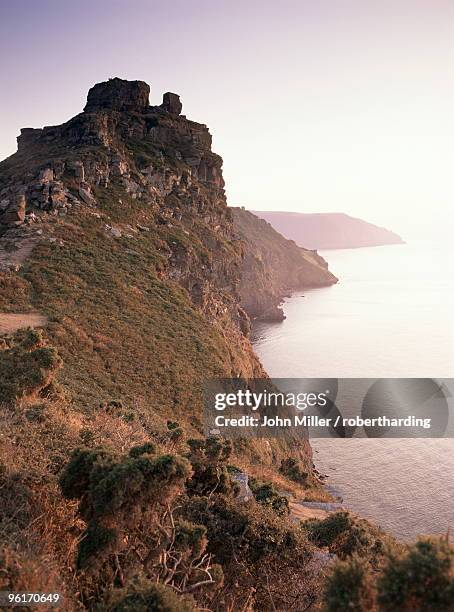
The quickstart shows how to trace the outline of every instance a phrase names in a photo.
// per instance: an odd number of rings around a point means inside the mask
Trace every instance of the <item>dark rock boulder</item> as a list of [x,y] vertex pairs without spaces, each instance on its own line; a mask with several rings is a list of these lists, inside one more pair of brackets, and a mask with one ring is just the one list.
[[182,104],[179,95],[170,92],[166,92],[163,96],[163,102],[161,108],[167,112],[173,114],[180,115],[182,111]]
[[148,84],[142,81],[129,81],[118,78],[113,78],[108,81],[96,84],[89,90],[87,98],[87,103],[84,109],[85,112],[93,112],[106,109],[110,110],[132,112],[143,112],[147,110],[149,103],[150,88]]

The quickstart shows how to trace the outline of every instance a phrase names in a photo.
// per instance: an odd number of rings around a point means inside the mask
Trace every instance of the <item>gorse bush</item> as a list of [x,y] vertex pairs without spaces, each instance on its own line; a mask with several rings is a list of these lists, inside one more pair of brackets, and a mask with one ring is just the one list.
[[355,556],[347,560],[337,563],[332,572],[327,578],[325,586],[324,595],[325,608],[326,612],[338,612],[342,611],[361,612],[373,609],[374,605],[374,596],[370,571],[370,567],[367,561],[366,561]]
[[387,539],[385,534],[378,528],[367,521],[353,516],[347,512],[341,511],[330,514],[326,519],[312,519],[302,523],[302,529],[307,532],[309,540],[319,547],[328,547],[330,552],[336,554],[339,558],[344,559],[355,553],[360,556],[376,559],[383,555]]
[[263,482],[254,478],[249,478],[249,485],[256,501],[261,504],[268,506],[279,515],[288,515],[290,511],[287,497],[279,494],[279,493],[273,484],[269,482]]
[[67,498],[80,500],[79,510],[81,517],[87,522],[87,528],[79,548],[78,567],[97,571],[110,554],[120,552],[126,533],[140,528],[145,523],[153,520],[161,507],[170,504],[179,493],[185,481],[191,474],[190,464],[185,458],[171,455],[153,455],[154,448],[153,444],[147,444],[131,449],[129,456],[118,457],[103,449],[77,449],[60,477],[60,483],[63,494]]
[[61,360],[55,348],[46,345],[42,332],[38,330],[29,329],[24,331],[17,332],[12,336],[4,338],[0,352],[0,401],[11,402],[41,391],[50,384],[62,364]]
[[[181,594],[197,592],[198,597],[208,597],[207,593],[220,588],[223,582],[222,568],[214,562],[212,553],[207,551],[207,530],[205,526],[174,515],[173,503],[185,492],[186,484],[191,482],[192,468],[187,458],[176,455],[158,454],[155,444],[150,442],[131,448],[128,455],[119,455],[102,448],[76,450],[60,476],[60,486],[65,498],[79,500],[79,514],[86,526],[79,543],[76,566],[85,578],[85,596],[92,596],[94,588],[98,591],[97,598],[103,597],[107,603],[111,586],[123,588],[123,594],[114,609],[132,609],[136,602],[148,610],[174,610],[175,597],[164,588],[156,590],[149,585],[130,591],[124,587],[132,581],[136,584],[139,577],[164,584]],[[182,604],[190,606],[190,600],[183,599]],[[211,455],[216,455],[210,442]]]
[[143,579],[135,583],[128,589],[119,590],[113,594],[113,600],[111,604],[106,606],[109,612],[191,612],[196,610],[194,598],[187,596],[182,596],[177,594],[173,589],[162,584],[152,582],[145,579]]
[[302,485],[306,485],[308,480],[309,474],[303,470],[296,459],[292,458],[287,458],[281,461],[280,471],[283,475],[297,483]]
[[374,548],[361,549],[361,557],[356,553],[344,555],[344,560],[336,563],[327,578],[324,593],[324,605],[327,612],[336,612],[340,610],[353,610],[359,612],[374,610],[382,612],[433,612],[454,610],[454,550],[445,539],[423,539],[412,545],[387,545],[377,558]]
[[274,610],[300,609],[295,607],[296,603],[303,608],[316,599],[316,576],[309,570],[313,551],[304,534],[295,524],[278,515],[269,506],[252,503],[239,503],[233,498],[226,495],[215,495],[208,497],[190,497],[180,511],[185,519],[206,526],[208,542],[207,550],[222,567],[224,575],[223,599],[219,599],[217,610],[241,609]]
[[83,602],[96,598],[108,610],[192,610],[193,606],[217,610],[249,608],[264,610],[291,609],[296,601],[306,605],[316,601],[316,578],[309,567],[314,552],[305,532],[287,518],[287,507],[272,485],[260,483],[256,492],[261,501],[240,502],[236,497],[238,485],[233,480],[227,463],[231,456],[231,444],[216,438],[190,440],[188,456],[161,454],[154,443],[148,442],[131,448],[127,455],[120,455],[104,448],[76,449],[60,477],[61,490],[66,498],[78,500],[79,517],[86,523],[78,548],[76,562]]
[[191,439],[186,441],[191,451],[186,455],[191,464],[193,472],[192,478],[187,484],[187,492],[191,495],[205,496],[215,492],[218,494],[229,494],[236,495],[239,491],[240,487],[238,483],[233,479],[228,466],[228,461],[232,453],[232,446],[230,440],[224,440],[214,437],[210,437],[206,439]]
[[381,609],[391,612],[395,610],[423,612],[450,610],[454,610],[454,551],[445,540],[419,540],[415,545],[408,548],[405,553],[399,556],[394,555],[390,556],[377,583],[378,595],[377,600]]

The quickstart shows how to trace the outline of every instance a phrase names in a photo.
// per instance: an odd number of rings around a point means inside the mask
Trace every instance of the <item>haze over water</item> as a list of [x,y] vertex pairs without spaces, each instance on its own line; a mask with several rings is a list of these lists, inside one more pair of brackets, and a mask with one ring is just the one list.
[[[258,324],[255,329],[255,348],[269,374],[274,377],[372,377],[402,377],[445,378],[454,377],[454,330],[453,326],[454,298],[454,282],[450,267],[452,254],[447,247],[423,245],[395,245],[381,247],[321,252],[340,281],[336,286],[296,293],[285,302],[284,309],[287,318],[282,324]],[[421,534],[444,533],[454,525],[454,440],[440,439],[412,440],[312,439],[315,463],[320,471],[329,475],[328,483],[336,488],[347,507],[373,520],[402,538],[411,539]]]

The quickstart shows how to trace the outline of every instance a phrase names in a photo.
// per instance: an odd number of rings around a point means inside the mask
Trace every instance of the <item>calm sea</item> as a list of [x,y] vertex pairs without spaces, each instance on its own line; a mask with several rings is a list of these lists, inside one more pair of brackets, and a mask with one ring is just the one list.
[[[454,276],[452,272],[453,253],[447,247],[424,245],[394,245],[379,247],[321,252],[340,281],[338,285],[296,293],[283,304],[287,320],[274,324],[257,324],[254,331],[254,348],[271,376],[284,378],[397,377],[454,378]],[[315,463],[320,471],[329,475],[328,481],[343,498],[345,505],[405,539],[412,539],[420,534],[444,533],[454,526],[454,440],[389,440],[354,439],[346,440],[312,439]]]

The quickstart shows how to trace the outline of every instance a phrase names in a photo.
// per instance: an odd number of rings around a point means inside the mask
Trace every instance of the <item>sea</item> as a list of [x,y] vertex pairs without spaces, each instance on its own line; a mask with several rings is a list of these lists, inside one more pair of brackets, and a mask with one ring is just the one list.
[[[454,276],[452,272],[453,250],[449,245],[412,243],[367,248],[319,251],[340,281],[334,286],[296,292],[282,304],[287,319],[280,323],[256,323],[253,332],[254,347],[268,373],[277,378],[454,378]],[[326,481],[347,508],[375,522],[401,539],[411,541],[421,535],[445,534],[454,528],[454,439],[343,439],[319,438],[311,440],[316,468],[328,477]]]

